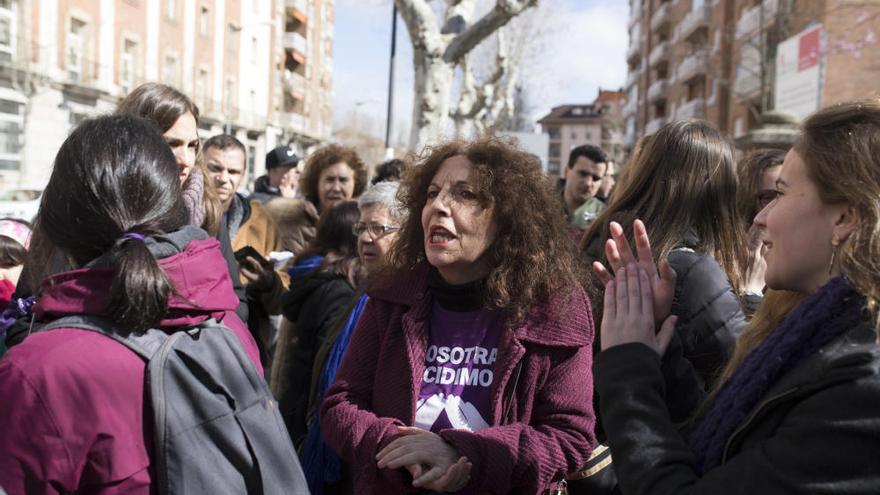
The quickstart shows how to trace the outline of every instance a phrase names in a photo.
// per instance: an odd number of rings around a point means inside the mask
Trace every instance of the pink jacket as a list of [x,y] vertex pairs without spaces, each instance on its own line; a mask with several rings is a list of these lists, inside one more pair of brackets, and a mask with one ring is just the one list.
[[[59,329],[31,334],[21,344],[10,349],[0,362],[0,485],[9,495],[55,493],[119,494],[150,494],[152,429],[149,407],[144,400],[145,363],[140,357],[113,340],[92,332],[76,329]],[[234,313],[239,301],[233,292],[227,266],[215,239],[190,241],[184,251],[160,262],[180,295],[196,304],[197,309],[176,298],[170,303],[168,317],[160,326],[169,330],[202,321],[212,316],[219,318],[236,333],[257,369],[262,372],[257,347],[248,330]],[[44,293],[35,307],[36,320],[47,322],[62,316],[76,314],[101,315],[105,306],[112,273],[106,269],[80,269],[53,276],[55,286],[50,289],[44,284]]]
[[[567,300],[556,298],[549,303],[534,305],[524,323],[504,333],[501,340],[492,393],[491,427],[476,432],[445,430],[440,435],[473,463],[468,493],[507,493],[538,494],[554,481],[584,465],[594,445],[593,379],[591,373],[594,327],[589,303],[584,291],[578,290]],[[321,413],[321,426],[327,443],[352,465],[356,478],[356,493],[405,493],[415,491],[406,470],[378,470],[374,455],[396,437],[396,425],[413,425],[427,346],[432,298],[427,287],[427,265],[422,265],[408,278],[389,290],[374,292],[361,317],[334,382],[326,394]],[[502,421],[510,379],[519,360],[524,360],[507,421]]]

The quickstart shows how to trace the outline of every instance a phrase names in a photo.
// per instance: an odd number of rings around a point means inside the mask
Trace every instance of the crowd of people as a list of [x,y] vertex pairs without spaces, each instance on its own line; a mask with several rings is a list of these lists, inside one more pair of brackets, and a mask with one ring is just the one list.
[[434,143],[413,159],[379,164],[372,179],[356,150],[337,143],[319,147],[303,159],[285,145],[268,151],[264,174],[247,193],[247,148],[231,134],[199,139],[199,110],[188,96],[168,85],[147,83],[126,96],[114,114],[81,122],[60,148],[35,220],[0,220],[0,493],[392,493],[605,494],[618,493],[880,493],[880,345],[880,98],[838,103],[808,117],[791,149],[736,151],[726,135],[701,120],[675,121],[638,140],[621,174],[601,149],[589,145],[573,148],[561,182],[543,175],[540,160],[509,140],[490,135]]

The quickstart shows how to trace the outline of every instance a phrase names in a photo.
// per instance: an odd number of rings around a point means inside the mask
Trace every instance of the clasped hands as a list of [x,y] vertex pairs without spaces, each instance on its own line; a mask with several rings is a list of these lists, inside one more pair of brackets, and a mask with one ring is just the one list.
[[412,476],[414,487],[427,489],[440,492],[452,492],[460,490],[469,482],[472,465],[466,457],[461,457],[456,450],[437,434],[415,427],[397,426],[399,436],[380,451],[376,456],[377,464],[380,469],[391,469],[406,468]]
[[643,343],[654,350],[661,356],[665,353],[673,334],[677,317],[670,314],[675,289],[676,275],[666,259],[660,261],[659,268],[655,264],[646,228],[642,221],[636,220],[632,226],[638,257],[634,256],[620,223],[610,222],[611,239],[606,240],[605,251],[609,267],[595,261],[592,268],[605,287],[603,314],[600,330],[601,350],[628,343]]

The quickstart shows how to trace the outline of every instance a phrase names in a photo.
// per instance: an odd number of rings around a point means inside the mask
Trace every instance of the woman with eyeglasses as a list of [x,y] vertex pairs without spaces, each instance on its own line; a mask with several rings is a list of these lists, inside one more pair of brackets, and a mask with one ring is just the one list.
[[321,431],[328,445],[355,470],[354,493],[434,493],[439,492],[536,494],[552,486],[588,459],[594,442],[591,377],[593,323],[577,260],[555,192],[535,157],[500,139],[487,137],[473,142],[455,141],[433,147],[405,177],[400,197],[408,212],[389,254],[389,267],[375,281],[370,270],[369,299],[320,411]]
[[318,409],[328,388],[334,379],[338,368],[347,349],[351,337],[369,298],[365,290],[371,276],[375,277],[387,262],[387,255],[398,238],[398,232],[407,215],[397,198],[399,182],[378,182],[368,189],[358,200],[360,219],[353,227],[352,231],[357,238],[358,252],[361,265],[358,277],[358,293],[344,313],[344,317],[336,323],[318,351],[314,361],[307,413],[308,430],[302,450],[303,467],[312,495],[319,495],[323,493],[351,493],[352,477],[339,458],[325,442],[321,433]]
[[753,222],[755,215],[776,198],[776,181],[779,175],[785,155],[785,151],[776,149],[760,149],[752,152],[738,163],[737,172],[738,177],[737,206],[740,218],[748,233],[748,259],[744,273],[743,301],[746,314],[750,316],[754,313],[762,300],[765,286],[764,275],[766,264],[762,256],[763,246],[761,239],[761,230]]
[[293,260],[287,271],[290,277],[289,291],[282,296],[282,313],[292,323],[294,344],[284,354],[281,372],[285,385],[277,392],[280,408],[294,445],[299,448],[305,436],[308,394],[312,380],[312,371],[316,353],[355,296],[357,264],[357,239],[352,230],[360,218],[357,203],[353,201],[343,201],[324,211],[320,217],[315,240]]

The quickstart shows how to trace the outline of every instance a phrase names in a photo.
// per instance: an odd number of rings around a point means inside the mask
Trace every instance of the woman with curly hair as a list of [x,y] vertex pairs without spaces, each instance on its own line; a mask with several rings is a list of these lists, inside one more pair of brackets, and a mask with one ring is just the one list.
[[581,283],[579,266],[553,190],[534,157],[497,138],[483,138],[473,142],[454,141],[436,147],[405,177],[400,198],[409,212],[390,255],[388,273],[367,291],[371,295],[321,410],[321,428],[328,444],[346,461],[357,467],[355,492],[404,493],[420,490],[535,494],[582,465],[594,444],[591,376],[593,324],[589,302]]
[[331,144],[318,149],[307,158],[305,168],[300,180],[300,188],[304,197],[313,204],[320,213],[340,202],[355,199],[364,191],[366,184],[366,168],[364,163],[358,155],[352,148]]

